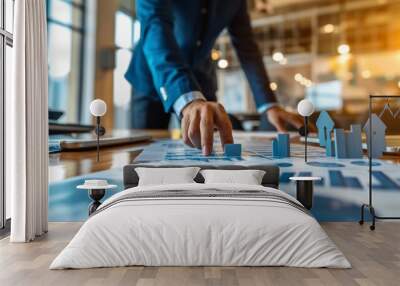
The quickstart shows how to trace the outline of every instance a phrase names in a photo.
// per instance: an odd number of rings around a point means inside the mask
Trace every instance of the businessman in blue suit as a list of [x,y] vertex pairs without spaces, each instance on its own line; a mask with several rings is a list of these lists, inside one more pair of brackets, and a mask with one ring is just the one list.
[[246,0],[136,0],[137,15],[141,25],[141,37],[134,51],[132,60],[125,77],[133,85],[132,116],[133,128],[167,128],[171,111],[175,112],[181,119],[183,141],[188,145],[201,148],[205,155],[212,153],[214,128],[219,131],[222,144],[233,143],[232,126],[224,107],[216,101],[217,84],[215,67],[210,56],[214,43],[221,32],[226,28],[251,88],[258,111],[266,115],[269,121],[280,131],[285,131],[285,123],[289,123],[299,129],[302,125],[302,120],[296,115],[287,112],[277,104],[276,97],[271,89],[269,80],[260,51],[253,37]]

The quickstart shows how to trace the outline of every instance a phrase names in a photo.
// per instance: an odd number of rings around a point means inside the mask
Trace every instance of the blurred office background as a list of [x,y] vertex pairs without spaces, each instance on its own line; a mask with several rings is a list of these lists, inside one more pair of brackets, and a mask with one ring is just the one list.
[[[311,99],[319,110],[329,110],[341,124],[345,125],[353,121],[359,121],[366,117],[369,94],[399,94],[400,88],[400,0],[248,0],[255,37],[261,49],[271,80],[271,87],[277,94],[282,105],[294,109],[298,101],[305,97]],[[59,122],[91,124],[92,120],[88,111],[88,104],[95,96],[108,102],[109,110],[104,123],[107,128],[130,128],[131,88],[124,76],[135,46],[140,37],[140,24],[135,17],[135,0],[48,0],[49,90],[49,108],[65,112]],[[256,112],[250,91],[227,34],[222,33],[210,55],[218,68],[219,98],[229,112],[250,117]],[[395,114],[398,107],[393,102],[391,106]]]

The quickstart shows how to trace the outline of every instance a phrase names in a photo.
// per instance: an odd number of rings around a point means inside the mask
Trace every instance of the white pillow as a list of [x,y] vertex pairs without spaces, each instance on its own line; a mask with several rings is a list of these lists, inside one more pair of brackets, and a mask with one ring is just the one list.
[[137,173],[139,178],[138,186],[160,185],[171,184],[176,184],[195,183],[194,179],[198,173],[200,169],[199,167],[172,168],[151,168],[139,167],[134,169]]
[[262,185],[262,180],[266,172],[261,170],[209,170],[203,170],[200,172],[204,178],[206,184],[211,183],[231,183],[238,184],[257,185]]

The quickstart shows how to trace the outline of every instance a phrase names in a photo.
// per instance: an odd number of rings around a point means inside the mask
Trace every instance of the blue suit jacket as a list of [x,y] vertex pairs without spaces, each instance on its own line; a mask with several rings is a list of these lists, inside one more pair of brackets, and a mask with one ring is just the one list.
[[134,50],[133,57],[125,77],[133,86],[135,92],[143,95],[150,96],[157,94],[161,97],[165,111],[169,111],[178,97],[188,92],[195,91],[201,91],[208,100],[215,100],[215,93],[217,89],[215,70],[215,66],[210,57],[210,53],[217,38],[223,29],[227,28],[236,51],[253,93],[257,107],[267,103],[275,103],[276,99],[270,85],[261,54],[254,40],[247,8],[246,0],[136,0],[136,6],[138,19],[141,24],[141,35],[140,40]]

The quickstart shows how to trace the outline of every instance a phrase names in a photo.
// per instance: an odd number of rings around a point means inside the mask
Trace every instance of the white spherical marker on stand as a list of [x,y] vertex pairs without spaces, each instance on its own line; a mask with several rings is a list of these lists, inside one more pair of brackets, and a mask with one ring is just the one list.
[[307,146],[308,128],[308,122],[309,117],[313,114],[314,110],[314,106],[311,101],[310,101],[306,99],[302,99],[298,104],[297,109],[299,114],[304,117],[305,140],[305,162],[307,162]]
[[90,111],[92,115],[96,117],[96,127],[95,132],[97,136],[97,162],[99,162],[99,147],[100,149],[99,142],[100,136],[103,136],[105,133],[105,128],[101,126],[100,125],[100,118],[105,115],[105,114],[107,110],[107,106],[105,102],[100,99],[96,99],[91,102],[90,107]]

